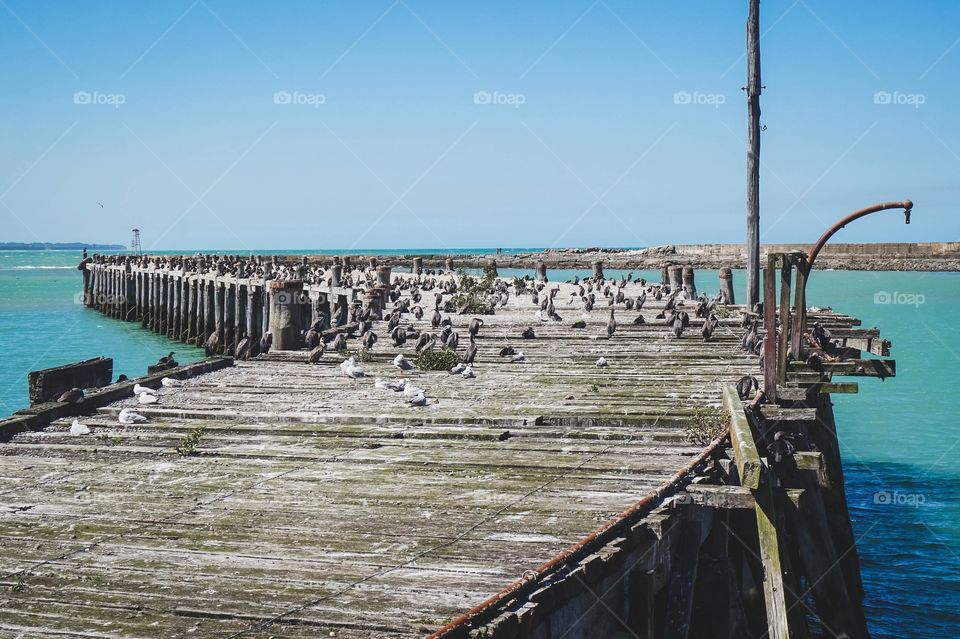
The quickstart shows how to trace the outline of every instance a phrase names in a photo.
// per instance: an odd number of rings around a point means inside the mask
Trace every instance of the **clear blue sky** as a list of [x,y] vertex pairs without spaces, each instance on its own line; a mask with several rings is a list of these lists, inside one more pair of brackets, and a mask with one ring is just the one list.
[[[418,0],[355,2],[244,2],[177,0],[150,3],[1,0],[0,5],[0,197],[1,241],[129,242],[129,228],[142,228],[145,248],[318,248],[637,245],[741,241],[744,233],[745,99],[743,92],[746,1],[429,2]],[[960,240],[960,81],[960,2],[763,0],[763,114],[762,231],[764,241],[811,241],[839,215],[878,201],[911,197],[918,204],[910,228],[892,211],[852,226],[837,239],[853,241]]]

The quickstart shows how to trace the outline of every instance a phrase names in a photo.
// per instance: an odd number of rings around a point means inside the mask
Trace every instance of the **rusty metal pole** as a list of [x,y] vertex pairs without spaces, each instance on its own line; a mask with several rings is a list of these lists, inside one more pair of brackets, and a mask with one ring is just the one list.
[[[879,211],[894,209],[904,209],[905,223],[909,224],[913,206],[913,202],[908,199],[903,201],[893,201],[881,203],[862,208],[848,215],[837,222],[823,233],[816,243],[812,246],[802,269],[798,278],[796,302],[797,326],[800,332],[800,338],[806,331],[806,306],[805,289],[817,257],[828,241],[840,230],[853,221]],[[794,344],[794,357],[798,357],[800,348],[796,338]]]

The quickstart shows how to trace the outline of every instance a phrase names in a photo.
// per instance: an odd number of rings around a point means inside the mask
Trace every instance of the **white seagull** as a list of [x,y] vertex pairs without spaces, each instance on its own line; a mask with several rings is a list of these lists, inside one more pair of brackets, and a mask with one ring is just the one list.
[[122,424],[132,424],[140,422],[146,422],[147,418],[127,408],[123,408],[118,415],[118,422]]
[[460,374],[468,367],[464,363],[460,362],[450,369],[450,374]]
[[427,397],[422,393],[418,393],[406,401],[413,406],[423,406],[427,404]]
[[402,371],[411,370],[414,366],[410,361],[403,356],[403,354],[398,354],[393,361],[393,366]]
[[158,392],[154,389],[143,386],[137,383],[135,385],[133,390],[134,394],[138,396],[143,394],[156,395]]
[[521,351],[511,356],[511,362],[516,363],[522,363],[526,362],[526,358],[523,352]]
[[80,423],[77,419],[74,419],[70,428],[70,434],[74,436],[79,436],[83,435],[90,434],[91,431],[89,427]]
[[183,383],[182,380],[177,379],[168,377],[164,377],[161,381],[162,387],[175,387],[182,386]]
[[354,357],[350,357],[339,365],[344,375],[354,379],[364,377],[365,374],[363,369],[356,364]]
[[147,393],[142,393],[137,396],[138,402],[143,405],[156,403],[160,400],[156,395],[152,395]]
[[470,379],[476,377],[471,366],[466,366],[461,373],[461,377],[465,379]]
[[604,367],[608,366],[608,362],[604,357],[600,357],[595,363],[597,367]]

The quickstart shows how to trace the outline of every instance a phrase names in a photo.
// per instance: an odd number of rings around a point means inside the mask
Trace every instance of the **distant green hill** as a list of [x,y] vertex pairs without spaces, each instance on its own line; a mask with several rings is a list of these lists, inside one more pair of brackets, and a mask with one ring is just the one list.
[[126,246],[122,245],[110,244],[62,243],[30,243],[8,242],[0,242],[0,250],[81,250],[85,248],[89,250],[109,250],[122,251],[126,250]]

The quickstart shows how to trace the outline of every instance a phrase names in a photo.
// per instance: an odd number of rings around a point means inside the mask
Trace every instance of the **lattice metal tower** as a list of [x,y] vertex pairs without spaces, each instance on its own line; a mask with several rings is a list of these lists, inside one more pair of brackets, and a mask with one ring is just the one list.
[[140,230],[136,228],[132,230],[131,251],[133,254],[138,255],[142,254],[142,251],[140,235]]

